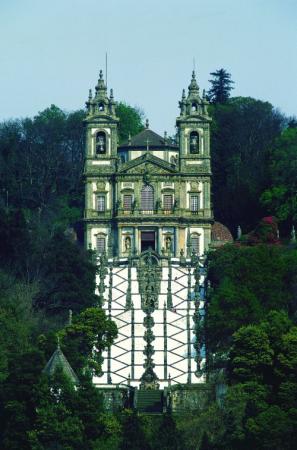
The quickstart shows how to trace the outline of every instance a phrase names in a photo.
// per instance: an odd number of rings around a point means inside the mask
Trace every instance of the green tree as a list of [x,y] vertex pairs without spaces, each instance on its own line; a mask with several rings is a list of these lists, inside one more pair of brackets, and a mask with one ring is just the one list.
[[213,77],[210,81],[211,86],[208,91],[207,96],[211,103],[226,103],[230,96],[232,88],[234,89],[232,85],[234,83],[231,78],[231,74],[226,71],[225,69],[221,68],[209,74]]
[[98,297],[95,293],[96,283],[95,285],[96,266],[91,262],[90,255],[69,239],[62,232],[57,232],[49,242],[44,254],[42,266],[42,274],[40,290],[35,303],[36,307],[50,316],[60,317],[61,322],[67,318],[69,309],[73,310],[74,313],[78,313],[85,308],[98,304]]
[[230,373],[231,379],[243,382],[252,381],[262,381],[267,377],[267,373],[271,368],[273,364],[273,359],[274,353],[270,345],[268,336],[260,326],[253,325],[249,325],[241,328],[233,334],[233,344],[230,353]]
[[124,102],[119,102],[116,106],[116,115],[120,119],[118,131],[119,135],[119,139],[120,143],[127,142],[129,135],[133,136],[140,132],[144,128],[143,121],[144,115],[143,111],[136,107],[133,107]]
[[177,450],[185,448],[182,437],[181,432],[177,430],[176,423],[174,417],[170,414],[164,414],[160,423],[159,429],[158,429],[155,437],[154,450]]
[[292,425],[286,413],[276,405],[272,405],[258,415],[254,418],[249,418],[247,421],[247,429],[249,433],[253,438],[254,442],[254,448],[261,450],[294,450],[291,445]]
[[270,212],[277,216],[279,220],[292,223],[297,221],[297,135],[297,128],[288,127],[275,142],[270,158],[270,169],[271,185],[265,190],[261,196],[261,202]]
[[269,103],[247,97],[236,97],[231,99],[225,104],[216,104],[210,107],[210,113],[213,119],[211,126],[212,146],[213,194],[214,214],[217,220],[225,224],[233,231],[240,225],[244,231],[249,230],[255,226],[261,217],[267,215],[267,210],[259,200],[260,195],[265,189],[270,187],[270,181],[269,160],[274,139],[280,135],[285,122],[284,117]]
[[117,329],[116,324],[107,317],[103,309],[96,307],[94,308],[87,308],[78,315],[73,317],[73,323],[65,328],[61,334],[62,340],[62,347],[72,367],[78,372],[82,372],[82,370],[88,368],[93,375],[100,376],[102,373],[101,368],[103,360],[102,355],[102,351],[110,347],[117,335]]
[[264,316],[272,310],[291,310],[292,318],[295,313],[295,305],[294,301],[296,292],[296,279],[297,261],[294,250],[287,250],[277,246],[265,245],[260,245],[252,247],[244,246],[228,245],[209,255],[208,264],[208,277],[213,288],[209,295],[209,301],[207,305],[207,313],[205,321],[205,329],[209,352],[217,354],[224,353],[230,348],[232,334],[242,326],[261,322]]
[[150,450],[151,447],[147,441],[145,435],[143,427],[143,418],[136,413],[129,410],[126,410],[122,416],[122,427],[123,431],[122,438],[122,442],[119,450]]

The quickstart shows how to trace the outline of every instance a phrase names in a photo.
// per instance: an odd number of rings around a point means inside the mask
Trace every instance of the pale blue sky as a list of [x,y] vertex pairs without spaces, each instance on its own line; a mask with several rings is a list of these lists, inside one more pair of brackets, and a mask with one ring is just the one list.
[[167,129],[172,134],[178,110],[177,106],[183,88],[188,86],[195,57],[199,87],[208,89],[209,72],[222,67],[231,72],[236,87],[232,95],[250,96],[269,101],[288,115],[297,114],[297,0],[106,0],[0,0],[0,120],[9,118],[31,116],[53,103],[67,111],[83,107],[90,87],[94,87],[97,81],[99,69],[105,67],[105,54],[107,50],[109,62],[108,85],[114,89],[115,98],[142,107],[150,121],[151,128],[160,133]]

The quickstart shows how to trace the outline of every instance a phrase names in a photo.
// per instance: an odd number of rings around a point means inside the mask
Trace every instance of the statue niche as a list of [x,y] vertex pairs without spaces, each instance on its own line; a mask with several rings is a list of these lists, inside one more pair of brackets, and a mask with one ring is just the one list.
[[190,154],[198,154],[199,152],[199,136],[198,132],[194,131],[190,133]]

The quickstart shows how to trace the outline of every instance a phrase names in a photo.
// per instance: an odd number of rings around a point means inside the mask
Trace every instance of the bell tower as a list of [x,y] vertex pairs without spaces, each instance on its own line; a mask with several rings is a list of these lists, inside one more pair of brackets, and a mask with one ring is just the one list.
[[188,96],[183,89],[181,101],[179,102],[180,114],[176,121],[178,131],[179,153],[179,166],[180,174],[184,181],[184,188],[181,201],[186,207],[184,215],[189,217],[186,233],[187,249],[187,255],[190,255],[192,251],[198,248],[196,243],[206,251],[211,241],[211,225],[213,220],[210,196],[211,177],[210,154],[210,125],[211,119],[208,114],[208,104],[204,90],[201,98],[199,87],[197,83],[195,71],[193,71],[191,80],[188,90]]
[[95,90],[95,94],[93,97],[91,89],[89,92],[89,97],[86,103],[87,111],[87,115],[84,121],[85,129],[85,210],[86,234],[85,239],[88,248],[99,248],[101,252],[112,254],[112,227],[111,222],[113,207],[113,202],[114,188],[111,181],[112,176],[116,169],[118,158],[117,154],[118,136],[118,126],[119,120],[116,116],[115,109],[115,104],[112,88],[110,91],[110,96],[107,95],[107,88],[104,81],[102,70],[100,70],[99,77]]
[[179,102],[180,114],[176,122],[178,130],[180,149],[180,159],[181,169],[187,170],[194,160],[206,161],[210,156],[209,133],[209,125],[211,121],[207,111],[208,101],[206,100],[204,91],[201,99],[199,92],[199,87],[196,80],[195,72],[193,71],[191,81],[188,90],[188,95],[186,98],[185,90],[183,90],[181,102]]
[[89,97],[86,103],[87,111],[87,116],[85,120],[86,130],[86,157],[93,159],[104,160],[108,159],[112,164],[117,157],[117,127],[119,121],[115,113],[115,103],[112,88],[110,91],[110,98],[107,94],[107,88],[103,79],[103,75],[102,70],[100,70],[98,82],[95,88],[95,94],[93,98],[92,94],[92,90],[89,90]]

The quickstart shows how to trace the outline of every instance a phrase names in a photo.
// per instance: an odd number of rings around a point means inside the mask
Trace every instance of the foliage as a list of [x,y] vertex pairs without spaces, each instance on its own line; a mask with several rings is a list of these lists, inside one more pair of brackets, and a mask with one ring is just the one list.
[[282,221],[289,221],[297,222],[297,195],[296,197],[297,188],[297,128],[290,128],[289,126],[275,142],[273,148],[270,158],[270,169],[271,185],[265,190],[261,196],[261,202],[266,207]]
[[273,143],[275,138],[279,137],[285,123],[284,117],[269,103],[247,97],[234,97],[224,104],[215,104],[209,109],[213,120],[211,125],[212,149],[213,193],[214,214],[217,220],[225,224],[234,232],[239,224],[245,232],[255,226],[260,217],[267,215],[265,208],[259,200],[261,193],[270,186],[270,177],[269,162]]
[[78,313],[87,307],[95,306],[98,302],[98,298],[95,292],[95,283],[96,267],[92,262],[89,254],[82,249],[78,247],[77,243],[70,240],[62,232],[57,232],[50,240],[44,252],[40,290],[35,302],[35,306],[39,309],[44,310],[47,315],[53,315],[58,316],[65,321],[70,308],[74,313]]
[[231,74],[226,71],[225,69],[221,68],[209,74],[213,77],[210,81],[211,86],[207,94],[208,100],[212,103],[226,103],[230,96],[231,90],[234,89],[232,85],[234,83],[231,78]]
[[116,116],[120,119],[118,131],[120,144],[128,141],[129,135],[133,136],[140,132],[144,128],[143,123],[144,114],[143,111],[136,107],[132,107],[124,102],[119,102],[116,106]]
[[75,370],[81,373],[84,369],[88,369],[92,374],[98,376],[102,375],[101,366],[103,361],[102,352],[110,346],[117,335],[117,328],[114,322],[109,319],[101,308],[95,307],[91,308],[87,308],[78,315],[74,316],[73,323],[65,328],[61,333],[63,346],[62,347],[70,363]]
[[238,330],[241,326],[258,323],[270,310],[283,310],[288,311],[293,319],[296,311],[295,298],[295,284],[297,268],[297,252],[293,250],[288,250],[278,246],[266,245],[259,245],[254,247],[231,245],[227,245],[209,255],[208,270],[208,276],[213,288],[209,300],[205,325],[208,348],[217,355],[225,353],[230,347],[232,334]]
[[263,381],[266,372],[272,366],[274,353],[270,346],[269,339],[265,331],[255,325],[250,325],[241,328],[233,334],[233,344],[230,352],[231,368],[231,377],[236,380],[253,381]]

